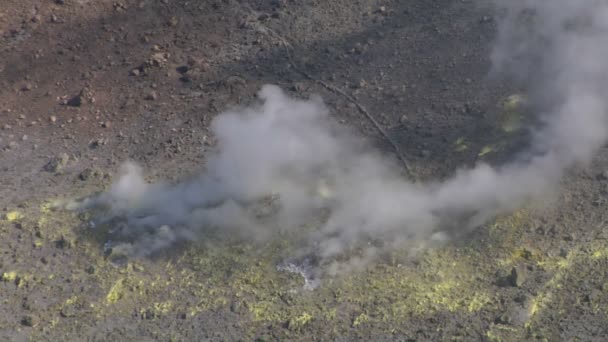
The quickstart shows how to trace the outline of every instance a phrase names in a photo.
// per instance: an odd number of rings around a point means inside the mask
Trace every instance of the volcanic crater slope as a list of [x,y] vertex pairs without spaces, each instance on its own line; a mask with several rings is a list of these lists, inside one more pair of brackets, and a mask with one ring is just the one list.
[[[544,104],[532,90],[537,85],[516,74],[508,80],[493,73],[492,55],[505,14],[471,1],[435,0],[235,1],[66,0],[62,1],[3,0],[0,7],[0,265],[0,340],[181,341],[283,340],[488,341],[561,340],[602,341],[608,334],[608,231],[606,209],[608,154],[599,148],[590,164],[568,170],[549,196],[526,203],[444,243],[413,244],[403,248],[381,248],[384,241],[373,236],[331,261],[350,260],[351,269],[314,279],[303,277],[316,261],[302,256],[302,234],[319,226],[316,217],[308,226],[258,239],[216,233],[173,245],[152,256],[114,258],[121,251],[104,249],[109,231],[90,227],[91,212],[58,209],[56,203],[108,192],[119,178],[121,164],[129,159],[142,166],[145,182],[175,184],[199,177],[220,145],[210,125],[220,113],[250,106],[264,84],[277,84],[293,98],[307,99],[316,94],[323,98],[331,120],[360,134],[407,178],[400,154],[419,183],[448,179],[459,169],[482,161],[502,166],[532,143],[536,128],[545,122],[536,109]],[[524,76],[547,76],[553,69],[532,65]],[[516,27],[523,30],[536,24],[533,13]],[[586,20],[566,26],[585,31]],[[575,135],[579,126],[573,125],[559,132]],[[536,44],[548,42],[541,33]],[[564,19],[556,8],[553,19]],[[380,250],[370,261],[369,250]],[[306,281],[319,281],[311,290]]]

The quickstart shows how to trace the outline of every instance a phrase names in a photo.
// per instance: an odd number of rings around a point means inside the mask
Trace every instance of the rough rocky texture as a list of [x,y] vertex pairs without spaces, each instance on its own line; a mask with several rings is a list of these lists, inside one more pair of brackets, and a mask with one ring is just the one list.
[[[300,1],[150,1],[70,0],[60,1],[4,0],[0,5],[0,190],[0,302],[0,340],[79,340],[102,341],[154,340],[170,341],[223,340],[421,340],[554,341],[565,340],[602,341],[607,332],[608,296],[608,229],[606,225],[606,177],[600,177],[608,167],[606,151],[600,152],[590,170],[574,170],[564,181],[550,205],[538,204],[499,219],[444,247],[420,250],[412,259],[410,250],[396,251],[363,270],[328,280],[317,291],[302,291],[303,277],[275,269],[278,262],[294,248],[286,237],[261,245],[215,238],[178,248],[154,259],[130,260],[117,268],[103,252],[104,234],[88,228],[86,216],[51,210],[53,199],[84,196],[105,189],[122,160],[133,159],[144,165],[151,179],[175,179],[198,171],[213,140],[207,129],[212,117],[229,105],[248,103],[262,84],[274,82],[298,96],[321,93],[337,120],[372,138],[389,155],[393,151],[350,101],[299,74],[290,64],[294,62],[311,76],[344,90],[372,113],[412,163],[413,171],[422,179],[441,178],[480,159],[500,162],[519,144],[516,85],[495,84],[485,79],[489,66],[488,53],[495,29],[493,14],[469,1],[376,1],[372,0]],[[285,40],[294,48],[293,61],[285,55]]]

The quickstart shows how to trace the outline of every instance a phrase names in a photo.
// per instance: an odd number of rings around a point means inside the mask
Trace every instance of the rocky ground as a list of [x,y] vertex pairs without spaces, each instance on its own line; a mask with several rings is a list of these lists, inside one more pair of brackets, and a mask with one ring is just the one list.
[[313,291],[303,291],[300,275],[277,271],[276,265],[293,246],[279,238],[261,245],[212,239],[182,247],[158,258],[133,260],[118,268],[103,256],[103,239],[86,227],[86,216],[51,209],[52,200],[87,196],[107,188],[123,160],[135,160],[143,166],[149,178],[175,180],[199,171],[215,142],[207,127],[212,117],[232,105],[249,103],[263,84],[278,84],[296,97],[322,94],[336,120],[371,138],[390,156],[396,152],[360,109],[367,109],[406,159],[418,179],[440,179],[481,159],[500,162],[520,137],[504,126],[510,121],[509,95],[517,93],[517,86],[488,79],[489,53],[496,28],[493,12],[470,1],[283,0],[215,1],[4,0],[0,5],[0,235],[0,339],[10,341],[234,341],[313,340],[438,341],[604,341],[608,333],[608,225],[605,212],[608,187],[608,152],[602,150],[590,168],[571,171],[548,204],[533,205],[482,227],[460,241],[420,251],[413,260],[408,251],[397,251],[359,271],[339,276]]

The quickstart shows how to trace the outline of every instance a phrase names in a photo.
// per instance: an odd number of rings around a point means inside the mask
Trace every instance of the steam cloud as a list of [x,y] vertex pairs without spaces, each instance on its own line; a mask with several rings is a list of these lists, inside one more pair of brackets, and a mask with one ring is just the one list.
[[264,86],[259,94],[260,104],[220,114],[212,123],[212,130],[218,142],[218,150],[209,157],[206,171],[196,178],[176,185],[145,183],[139,166],[126,163],[121,176],[108,192],[82,202],[81,207],[104,207],[106,213],[100,218],[114,227],[113,235],[116,239],[129,242],[130,252],[137,255],[151,254],[178,241],[201,239],[212,229],[256,236],[271,235],[278,229],[300,229],[314,217],[323,217],[316,228],[306,232],[307,238],[321,257],[330,257],[340,253],[359,237],[365,235],[386,241],[397,241],[430,236],[437,231],[466,230],[479,225],[499,214],[514,210],[554,188],[567,169],[588,162],[608,137],[606,117],[608,80],[608,1],[537,0],[508,0],[496,4],[501,15],[496,46],[492,55],[494,71],[511,75],[531,84],[530,98],[543,126],[532,134],[531,148],[500,168],[481,163],[472,169],[462,170],[446,181],[423,184],[409,182],[400,175],[399,167],[348,129],[333,122],[321,99],[299,100],[288,97],[276,86]]

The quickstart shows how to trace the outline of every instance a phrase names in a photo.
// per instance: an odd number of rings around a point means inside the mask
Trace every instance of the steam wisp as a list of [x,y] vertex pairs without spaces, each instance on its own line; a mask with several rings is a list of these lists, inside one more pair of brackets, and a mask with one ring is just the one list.
[[195,179],[174,185],[145,183],[140,167],[130,163],[126,164],[118,180],[108,192],[82,202],[81,208],[104,208],[98,223],[112,225],[114,239],[128,242],[129,254],[149,255],[181,241],[203,239],[210,231],[235,233],[264,238],[271,236],[278,230],[298,230],[316,217],[324,217],[306,236],[311,248],[321,259],[338,255],[363,236],[394,243],[425,238],[442,231],[465,231],[480,225],[496,216],[516,209],[554,189],[565,172],[576,165],[589,163],[595,152],[604,145],[608,136],[607,110],[608,72],[608,1],[556,1],[511,0],[495,4],[505,14],[500,21],[497,42],[492,56],[495,73],[507,73],[531,84],[529,97],[543,125],[534,132],[530,148],[508,163],[496,168],[482,162],[471,169],[458,170],[449,180],[422,184],[410,182],[402,177],[398,165],[368,144],[351,130],[332,121],[328,110],[318,96],[307,100],[291,99],[276,86],[265,85],[259,93],[260,102],[249,107],[228,111],[216,117],[211,127],[219,147],[208,159],[206,170]]

